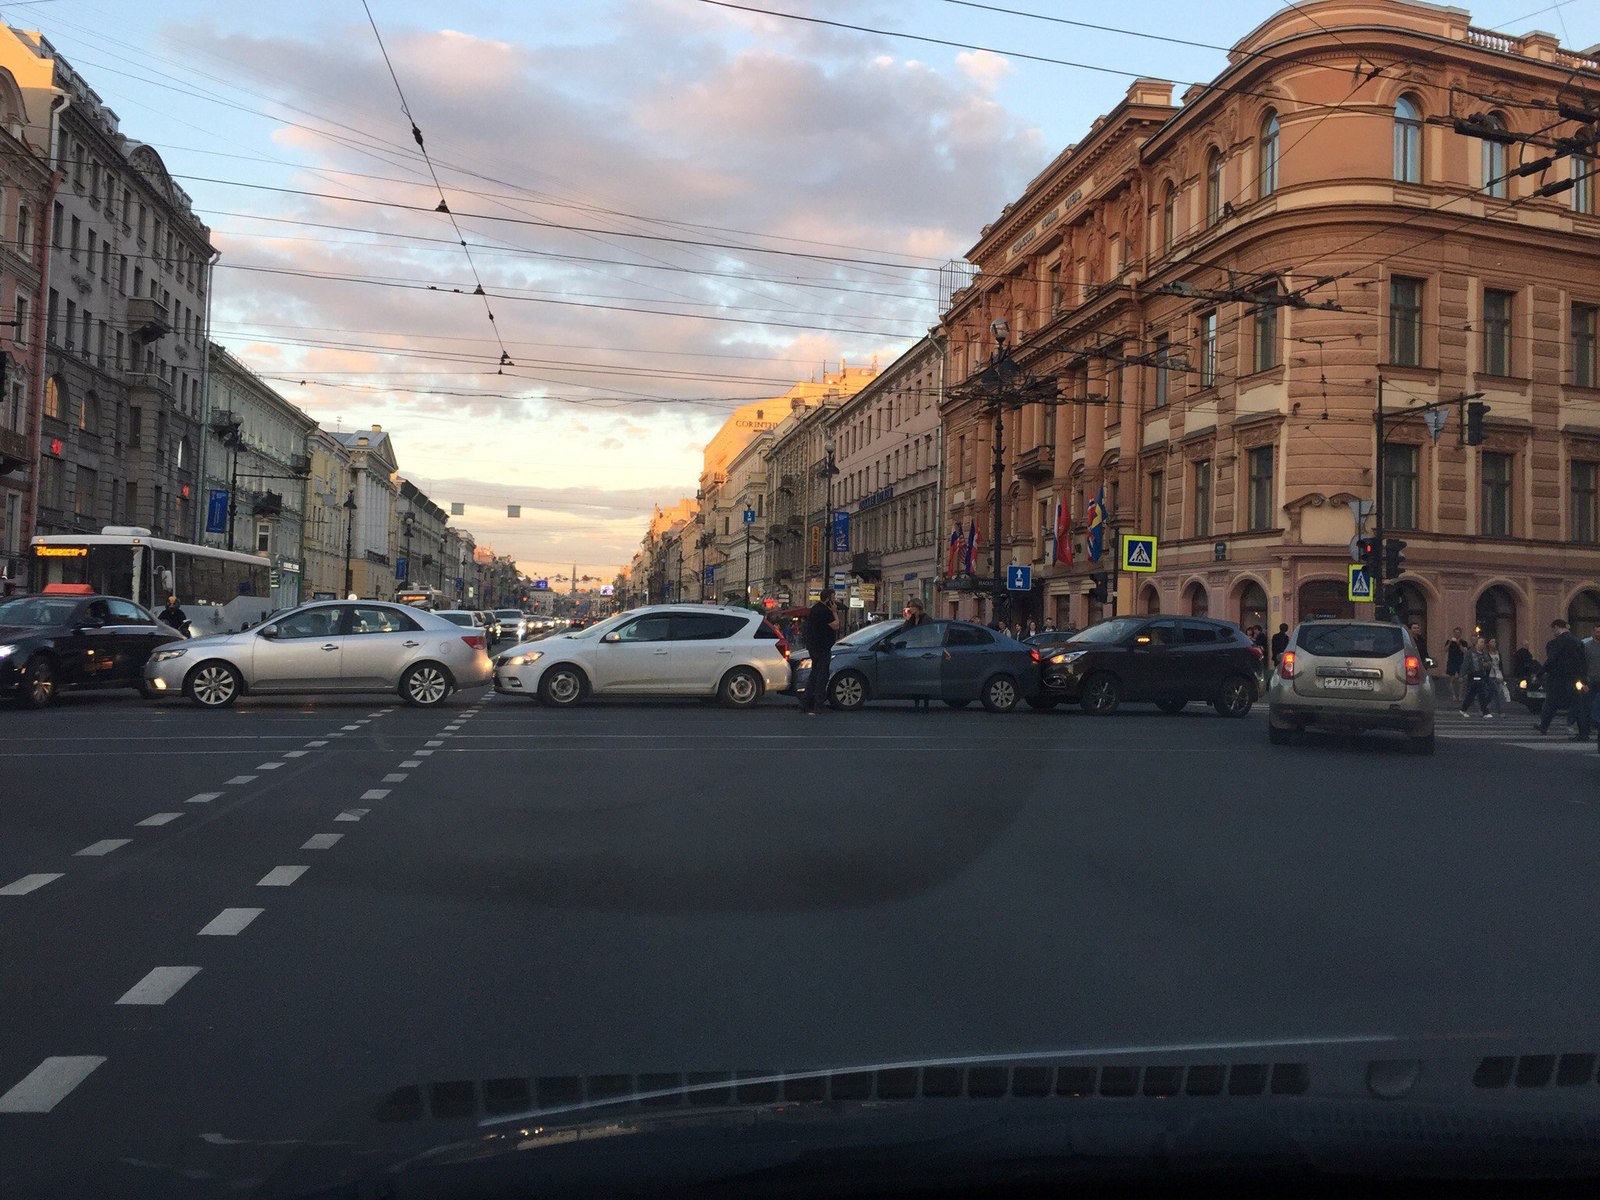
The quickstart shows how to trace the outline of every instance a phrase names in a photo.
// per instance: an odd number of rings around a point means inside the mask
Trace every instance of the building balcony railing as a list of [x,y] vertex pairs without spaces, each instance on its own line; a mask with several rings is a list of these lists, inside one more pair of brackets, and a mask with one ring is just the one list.
[[130,373],[127,377],[130,403],[148,403],[153,399],[170,405],[174,400],[174,390],[170,382],[153,373]]
[[1018,458],[1014,468],[1017,475],[1023,478],[1037,481],[1050,479],[1054,475],[1055,447],[1050,445],[1040,445],[1025,450]]
[[172,331],[166,308],[161,302],[149,297],[132,297],[127,302],[127,318],[128,328],[135,342],[146,343],[159,339]]
[[0,475],[22,468],[31,462],[32,456],[30,452],[29,441],[25,434],[15,430],[0,428]]

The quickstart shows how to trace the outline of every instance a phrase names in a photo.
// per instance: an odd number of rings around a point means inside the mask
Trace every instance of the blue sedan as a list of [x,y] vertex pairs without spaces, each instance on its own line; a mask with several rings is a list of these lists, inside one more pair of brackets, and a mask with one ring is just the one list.
[[[834,646],[826,695],[832,709],[854,709],[871,700],[940,700],[957,709],[977,699],[990,712],[1011,712],[1019,701],[1035,695],[1039,687],[1039,651],[1001,633],[971,622],[929,620],[910,628],[902,621],[877,622],[844,637]],[[793,690],[803,693],[810,676],[811,659],[800,657],[792,683]]]

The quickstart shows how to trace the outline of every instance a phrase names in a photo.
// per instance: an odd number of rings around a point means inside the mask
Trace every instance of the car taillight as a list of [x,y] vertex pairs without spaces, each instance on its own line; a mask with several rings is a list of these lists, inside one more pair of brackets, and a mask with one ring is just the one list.
[[483,635],[463,635],[462,640],[470,647],[476,650],[485,648],[485,639]]
[[1252,643],[1249,648],[1254,655],[1261,661],[1265,662],[1265,654],[1261,647]]
[[1036,664],[1040,663],[1042,660],[1040,652],[1037,648],[1030,648],[1029,653],[1030,659]]
[[1421,663],[1419,657],[1414,655],[1407,655],[1404,661],[1404,674],[1405,682],[1409,685],[1416,685],[1422,683]]
[[777,640],[777,646],[780,653],[787,661],[790,656],[790,648],[786,640],[780,636]]
[[1280,658],[1279,673],[1280,677],[1286,680],[1293,679],[1295,674],[1295,660],[1296,656],[1294,651],[1285,651]]

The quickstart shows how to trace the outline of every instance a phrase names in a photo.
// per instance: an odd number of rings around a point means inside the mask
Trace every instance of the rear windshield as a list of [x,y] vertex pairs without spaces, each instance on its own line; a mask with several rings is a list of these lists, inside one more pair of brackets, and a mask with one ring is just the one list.
[[457,612],[441,612],[436,614],[459,626],[469,627],[475,624],[471,613]]
[[1400,652],[1404,645],[1404,634],[1400,627],[1353,624],[1347,625],[1329,624],[1306,627],[1299,632],[1298,644],[1308,653],[1319,656],[1376,659],[1386,659]]

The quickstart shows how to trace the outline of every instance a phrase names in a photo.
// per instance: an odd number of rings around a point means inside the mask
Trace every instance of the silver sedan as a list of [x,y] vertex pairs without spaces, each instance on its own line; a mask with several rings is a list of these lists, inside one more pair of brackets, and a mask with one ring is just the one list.
[[237,633],[189,640],[152,655],[143,671],[148,693],[154,695],[183,693],[202,707],[227,707],[243,693],[292,693],[396,691],[409,704],[426,707],[440,703],[454,690],[486,686],[493,677],[483,630],[464,629],[434,614],[411,607],[373,601],[317,602],[276,615],[258,628]]

